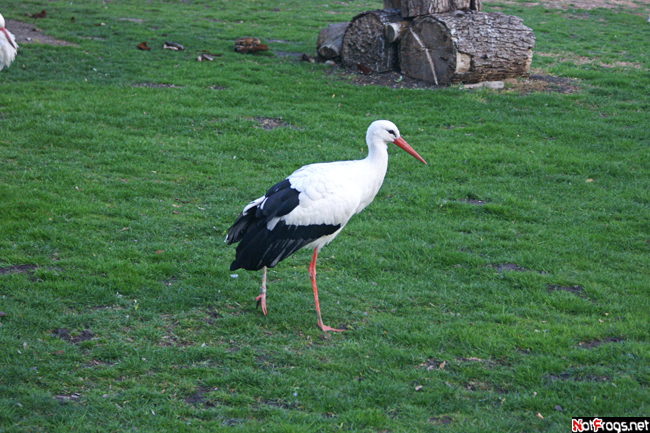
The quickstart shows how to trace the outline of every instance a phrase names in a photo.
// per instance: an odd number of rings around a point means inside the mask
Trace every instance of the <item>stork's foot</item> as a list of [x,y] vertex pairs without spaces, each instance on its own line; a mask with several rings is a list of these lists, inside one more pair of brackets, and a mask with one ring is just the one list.
[[267,294],[263,293],[258,296],[254,299],[257,301],[257,307],[261,307],[262,311],[264,315],[267,315],[266,299],[266,295]]
[[321,322],[317,323],[317,325],[321,330],[321,331],[325,332],[329,331],[342,332],[345,330],[343,329],[339,329],[330,327],[325,325]]

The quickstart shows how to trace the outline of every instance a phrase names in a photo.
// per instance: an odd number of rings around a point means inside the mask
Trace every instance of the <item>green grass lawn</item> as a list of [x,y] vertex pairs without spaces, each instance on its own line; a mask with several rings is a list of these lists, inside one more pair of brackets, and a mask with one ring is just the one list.
[[[483,10],[521,16],[537,35],[532,73],[570,79],[576,92],[537,91],[514,85],[502,92],[458,88],[414,90],[360,85],[329,66],[299,62],[291,53],[314,53],[318,29],[382,5],[380,1],[158,1],[6,1],[0,7],[5,18],[34,22],[23,14],[47,9],[47,18],[35,22],[43,33],[72,42],[77,46],[21,45],[15,62],[0,75],[0,312],[0,431],[264,431],[269,432],[568,431],[571,416],[650,416],[650,26],[645,9],[562,11],[522,2],[486,3]],[[244,205],[303,164],[365,157],[365,130],[374,119],[395,121],[403,136],[429,164],[424,166],[392,145],[387,179],[373,203],[321,252],[318,268],[321,307],[326,325],[347,327],[345,333],[323,334],[317,328],[307,269],[311,251],[300,251],[269,272],[268,317],[255,308],[261,272],[229,271],[235,248],[223,244],[226,231]],[[233,53],[235,38],[259,36],[271,51],[250,56]],[[279,120],[286,125],[269,131],[259,126],[259,118]],[[200,50],[222,55],[213,62],[196,62]],[[186,52],[162,50],[165,39],[182,44]],[[152,51],[135,49],[144,40]]]

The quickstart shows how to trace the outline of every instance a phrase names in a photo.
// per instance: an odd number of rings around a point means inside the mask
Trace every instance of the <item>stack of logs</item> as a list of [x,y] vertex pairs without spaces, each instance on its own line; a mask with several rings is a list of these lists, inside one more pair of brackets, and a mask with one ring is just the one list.
[[325,59],[340,60],[346,67],[377,72],[400,71],[407,76],[437,85],[500,80],[528,75],[535,38],[531,29],[523,25],[521,18],[500,13],[481,13],[482,0],[383,0],[384,9],[364,12],[356,16],[348,23],[334,24],[320,31],[317,46],[319,56]]

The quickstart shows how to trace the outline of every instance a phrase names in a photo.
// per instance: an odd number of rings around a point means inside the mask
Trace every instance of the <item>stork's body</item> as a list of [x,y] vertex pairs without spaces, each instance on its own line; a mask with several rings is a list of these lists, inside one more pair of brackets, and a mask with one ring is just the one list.
[[372,202],[383,182],[388,162],[387,143],[394,143],[421,161],[425,162],[400,136],[398,130],[393,123],[384,120],[373,122],[367,131],[368,156],[362,160],[312,164],[302,167],[268,190],[265,195],[249,203],[244,209],[228,232],[225,242],[230,243],[240,242],[236,250],[236,258],[229,269],[263,270],[262,286],[257,301],[266,315],[266,269],[272,267],[299,249],[304,248],[314,248],[309,270],[317,312],[318,327],[323,331],[338,330],[324,325],[321,318],[315,279],[315,265],[318,252],[338,234],[354,214],[358,213]]
[[14,59],[17,52],[18,45],[15,42],[15,38],[12,33],[5,29],[5,21],[1,14],[0,17],[0,71],[6,66],[8,67]]

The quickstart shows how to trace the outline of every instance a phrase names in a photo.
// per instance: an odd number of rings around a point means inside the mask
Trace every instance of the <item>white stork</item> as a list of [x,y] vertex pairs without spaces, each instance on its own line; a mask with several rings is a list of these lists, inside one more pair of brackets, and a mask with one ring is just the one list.
[[317,316],[317,326],[323,331],[342,331],[322,324],[315,278],[317,255],[321,248],[334,239],[353,215],[360,212],[372,202],[383,182],[387,168],[388,156],[387,143],[394,143],[420,161],[427,164],[400,136],[399,130],[391,121],[379,120],[371,124],[366,133],[368,156],[361,160],[311,164],[303,167],[269,189],[265,195],[248,203],[228,231],[225,242],[229,244],[240,242],[236,249],[236,257],[230,267],[231,271],[241,268],[248,270],[263,270],[260,294],[255,299],[266,316],[266,271],[301,248],[314,248],[309,270]]
[[5,29],[5,21],[2,15],[0,13],[0,71],[6,66],[8,67],[14,59],[17,52],[18,45],[15,42],[15,38],[12,33]]

